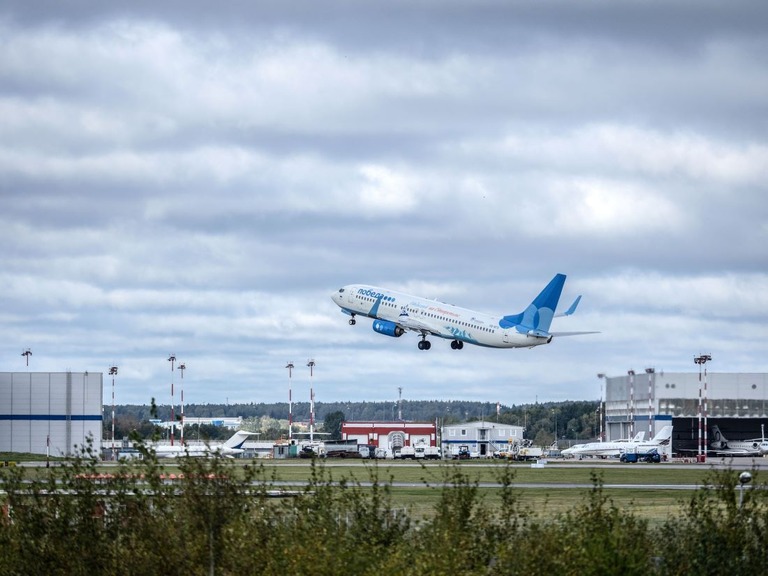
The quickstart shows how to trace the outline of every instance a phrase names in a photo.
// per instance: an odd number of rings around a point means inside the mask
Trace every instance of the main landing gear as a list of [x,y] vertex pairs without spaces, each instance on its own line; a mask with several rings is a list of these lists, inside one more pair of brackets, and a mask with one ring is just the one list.
[[431,347],[431,342],[427,340],[426,339],[426,335],[422,335],[422,340],[418,342],[418,349],[421,350],[429,350]]
[[463,345],[464,345],[463,341],[455,340],[451,342],[451,348],[455,350],[459,350],[463,349]]
[[352,316],[349,321],[349,324],[354,326],[356,324],[356,320],[354,316],[356,315],[352,314],[351,316]]

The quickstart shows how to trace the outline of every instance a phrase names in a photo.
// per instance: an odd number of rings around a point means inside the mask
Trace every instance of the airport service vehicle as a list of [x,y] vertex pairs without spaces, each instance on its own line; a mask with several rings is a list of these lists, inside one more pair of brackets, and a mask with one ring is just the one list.
[[350,316],[349,325],[355,325],[357,314],[373,319],[372,327],[375,332],[392,337],[400,337],[408,330],[422,335],[417,347],[421,350],[430,350],[431,344],[427,337],[431,335],[450,340],[452,349],[459,350],[467,343],[490,348],[528,348],[550,343],[554,337],[596,333],[592,332],[549,332],[553,317],[573,315],[582,296],[577,296],[572,305],[560,315],[555,313],[566,278],[564,274],[557,274],[524,311],[516,314],[492,315],[380,287],[358,284],[344,286],[330,296],[343,312]]
[[324,455],[328,458],[362,458],[363,454],[361,453],[359,445],[355,442],[343,442],[325,442],[323,448]]
[[661,456],[655,448],[645,452],[633,450],[628,451],[620,455],[620,461],[626,463],[644,462],[651,463],[657,463],[661,462]]
[[416,455],[415,448],[411,446],[404,446],[397,450],[394,451],[394,459],[415,459]]
[[472,455],[467,445],[461,445],[456,453],[452,454],[452,459],[464,460],[465,459],[470,459]]
[[430,446],[423,444],[419,444],[414,447],[416,459],[440,459],[441,455],[440,448],[435,446]]

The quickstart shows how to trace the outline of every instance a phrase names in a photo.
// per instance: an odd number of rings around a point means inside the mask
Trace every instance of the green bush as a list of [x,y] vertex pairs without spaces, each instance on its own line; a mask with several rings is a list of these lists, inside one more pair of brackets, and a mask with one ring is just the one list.
[[654,527],[636,516],[631,507],[617,508],[604,493],[601,478],[593,475],[590,496],[558,516],[542,519],[520,504],[511,466],[499,471],[500,505],[487,505],[479,488],[456,463],[438,468],[437,476],[425,480],[441,497],[426,517],[412,518],[392,503],[392,477],[382,481],[374,464],[365,483],[332,477],[332,469],[313,461],[310,483],[287,497],[262,467],[219,458],[180,458],[176,478],[170,479],[149,450],[144,461],[119,463],[110,475],[99,474],[96,459],[89,445],[76,457],[42,472],[21,467],[0,469],[3,513],[0,517],[0,576],[33,574],[188,575],[409,575],[618,574],[679,574],[768,573],[766,488],[754,470],[752,488],[740,494],[735,471],[712,472],[707,488],[697,491],[682,514]]

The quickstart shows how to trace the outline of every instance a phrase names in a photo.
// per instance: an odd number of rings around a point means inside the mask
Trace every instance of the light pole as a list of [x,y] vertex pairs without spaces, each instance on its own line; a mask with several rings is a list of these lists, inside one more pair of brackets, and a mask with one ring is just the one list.
[[649,407],[648,411],[649,425],[649,439],[652,439],[654,435],[654,415],[653,392],[653,380],[655,369],[653,368],[646,368],[645,371],[648,375],[648,397]]
[[634,414],[635,410],[634,393],[634,382],[635,370],[629,370],[628,373],[629,377],[630,393],[629,420],[629,437],[634,439]]
[[115,377],[118,373],[118,366],[111,366],[109,370],[109,375],[112,376],[112,401],[111,424],[112,453],[112,460],[116,460],[115,447]]
[[307,364],[308,367],[310,367],[310,443],[313,443],[314,427],[314,401],[313,378],[313,370],[316,364],[314,359],[310,359]]
[[21,355],[25,357],[26,362],[26,366],[28,369],[29,363],[29,356],[33,355],[31,351],[28,347]]
[[172,376],[171,381],[171,396],[170,419],[170,445],[173,446],[174,444],[174,429],[175,425],[174,420],[174,364],[176,361],[175,355],[171,354],[167,360],[171,363],[171,372]]
[[183,447],[184,444],[184,390],[183,386],[184,372],[186,368],[185,363],[180,363],[178,367],[181,373],[181,379],[180,402],[180,442]]
[[[706,383],[706,363],[712,359],[710,354],[702,354],[694,358],[694,362],[699,366],[699,438],[698,461],[705,462],[708,442],[707,433],[707,409],[706,400],[707,396]],[[702,365],[704,368],[704,377],[703,398],[702,396]]]
[[292,440],[292,372],[294,365],[290,360],[285,367],[288,369],[288,378],[289,384],[288,397],[289,419],[289,441]]
[[607,376],[603,373],[598,373],[597,376],[601,381],[600,388],[600,402],[598,410],[599,416],[599,440],[602,441],[604,440],[603,424],[604,416],[604,404],[603,385],[603,381]]

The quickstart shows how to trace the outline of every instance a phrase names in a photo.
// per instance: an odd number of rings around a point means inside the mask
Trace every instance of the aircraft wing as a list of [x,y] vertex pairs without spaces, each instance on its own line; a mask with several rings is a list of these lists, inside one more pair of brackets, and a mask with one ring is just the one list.
[[401,327],[406,330],[415,331],[422,333],[437,333],[433,328],[433,327],[426,323],[410,316],[404,308],[396,322]]

